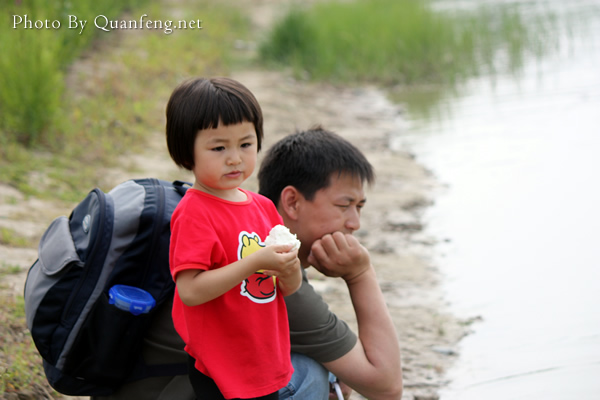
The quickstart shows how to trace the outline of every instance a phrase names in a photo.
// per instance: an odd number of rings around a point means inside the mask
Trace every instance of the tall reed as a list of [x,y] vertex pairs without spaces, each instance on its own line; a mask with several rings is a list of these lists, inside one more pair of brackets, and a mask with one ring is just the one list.
[[402,84],[455,82],[486,70],[494,70],[501,67],[517,65],[525,52],[534,48],[529,46],[533,37],[542,38],[547,31],[540,31],[541,24],[532,24],[522,19],[517,9],[504,7],[497,8],[481,7],[474,11],[462,12],[435,11],[427,0],[359,0],[361,1],[319,2],[310,7],[295,7],[277,24],[260,46],[260,55],[263,62],[289,65],[298,73],[317,79],[326,79],[332,81],[374,81],[386,84]]

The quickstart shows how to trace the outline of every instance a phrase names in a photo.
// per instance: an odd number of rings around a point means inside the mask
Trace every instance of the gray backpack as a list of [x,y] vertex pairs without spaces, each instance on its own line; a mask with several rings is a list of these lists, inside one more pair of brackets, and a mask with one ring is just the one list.
[[123,182],[107,193],[95,188],[73,210],[69,218],[62,216],[53,221],[40,241],[38,259],[31,267],[25,283],[25,304],[27,325],[43,361],[46,377],[56,391],[70,395],[108,395],[125,382],[153,375],[175,375],[187,373],[187,365],[167,365],[152,372],[140,367],[143,338],[156,309],[167,300],[172,299],[174,287],[169,268],[170,217],[188,187],[181,182],[168,182],[155,179],[139,179]]

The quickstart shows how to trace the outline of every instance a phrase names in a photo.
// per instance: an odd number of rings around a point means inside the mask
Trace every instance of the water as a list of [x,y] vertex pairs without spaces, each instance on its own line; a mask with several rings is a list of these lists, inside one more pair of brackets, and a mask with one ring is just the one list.
[[425,120],[409,116],[406,132],[397,138],[399,144],[407,144],[447,187],[436,197],[436,203],[425,217],[429,231],[440,239],[438,263],[446,279],[443,287],[452,306],[458,315],[465,317],[481,316],[482,320],[472,325],[474,332],[461,342],[459,360],[449,374],[450,386],[441,393],[442,400],[499,399],[600,399],[600,210],[600,24],[599,1],[546,1],[547,5],[563,12],[567,4],[569,11],[590,16],[585,34],[567,37],[567,30],[559,52],[541,61],[530,60],[517,77],[511,75],[473,80],[461,95],[447,98],[438,105],[440,118]]

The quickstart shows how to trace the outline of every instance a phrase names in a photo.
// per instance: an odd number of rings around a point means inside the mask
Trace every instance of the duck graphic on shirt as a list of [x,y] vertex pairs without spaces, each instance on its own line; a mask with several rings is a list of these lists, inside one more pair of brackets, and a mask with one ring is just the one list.
[[[246,297],[256,303],[268,303],[274,300],[276,296],[275,278],[259,272],[256,272],[241,283],[241,295]],[[246,257],[263,247],[265,247],[260,238],[256,233],[250,233],[242,231],[239,236],[239,242],[238,255],[239,259]]]

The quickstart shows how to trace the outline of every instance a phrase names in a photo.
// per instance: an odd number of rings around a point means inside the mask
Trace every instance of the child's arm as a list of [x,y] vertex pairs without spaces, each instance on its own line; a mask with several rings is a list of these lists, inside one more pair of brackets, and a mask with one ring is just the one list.
[[[176,282],[178,293],[183,303],[189,306],[193,306],[202,304],[221,296],[260,269],[267,269],[275,276],[285,275],[284,279],[287,283],[291,278],[287,275],[294,275],[289,272],[296,269],[295,263],[300,273],[300,263],[295,252],[287,253],[289,245],[274,245],[265,247],[246,257],[221,268],[206,271],[194,269],[181,271],[176,276]],[[285,284],[285,292],[280,282],[280,288],[286,296],[289,284]]]

